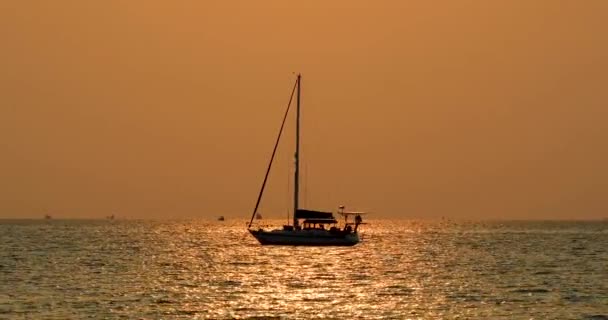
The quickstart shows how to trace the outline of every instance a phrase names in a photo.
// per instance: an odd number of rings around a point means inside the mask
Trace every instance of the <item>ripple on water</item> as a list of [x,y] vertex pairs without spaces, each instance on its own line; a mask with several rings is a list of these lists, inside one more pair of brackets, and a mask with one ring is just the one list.
[[379,220],[366,227],[365,241],[352,248],[263,247],[257,244],[239,222],[171,221],[61,221],[0,222],[0,318],[177,318],[263,319],[272,318],[359,318],[363,319],[444,318],[564,318],[607,319],[608,291],[605,262],[608,258],[608,233],[605,228],[592,223],[565,222],[461,223]]

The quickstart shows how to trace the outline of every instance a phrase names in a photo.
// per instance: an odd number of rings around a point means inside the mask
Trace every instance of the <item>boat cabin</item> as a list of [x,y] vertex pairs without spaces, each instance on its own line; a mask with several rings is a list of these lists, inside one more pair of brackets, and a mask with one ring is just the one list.
[[[299,223],[296,227],[300,227],[305,230],[317,229],[326,230],[325,227],[326,225],[330,225],[334,227],[337,223],[337,220],[333,216],[332,212],[314,211],[315,210],[298,209],[296,212],[295,219]],[[303,222],[299,221],[303,219]],[[300,222],[302,225],[300,226]]]
[[[345,221],[344,229],[339,229],[338,220],[334,217],[332,212],[315,211],[313,210],[298,209],[296,213],[295,220],[299,222],[294,228],[298,230],[325,230],[334,233],[349,233],[353,231],[352,224]],[[359,224],[360,220],[355,223]],[[356,231],[356,225],[354,230]]]
[[[335,228],[337,229],[336,224],[339,222],[335,219],[331,218],[329,219],[307,219],[303,221],[302,225],[302,229],[306,230],[311,229],[319,229],[326,230],[330,229]],[[327,228],[325,227],[328,226]]]

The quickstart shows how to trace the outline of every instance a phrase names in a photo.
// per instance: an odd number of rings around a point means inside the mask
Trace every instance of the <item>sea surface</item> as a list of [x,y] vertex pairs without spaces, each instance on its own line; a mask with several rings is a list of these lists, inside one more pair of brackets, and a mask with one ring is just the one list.
[[363,228],[363,241],[355,247],[297,247],[261,246],[246,231],[244,220],[228,219],[224,222],[199,220],[161,221],[112,220],[0,220],[0,319],[234,319],[309,319],[608,319],[608,221],[584,222],[496,222],[373,220]]

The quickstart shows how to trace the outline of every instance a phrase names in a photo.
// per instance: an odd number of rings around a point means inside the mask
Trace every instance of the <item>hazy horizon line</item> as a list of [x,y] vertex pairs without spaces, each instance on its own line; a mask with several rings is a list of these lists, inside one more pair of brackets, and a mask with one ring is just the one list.
[[[589,222],[598,221],[603,222],[608,221],[608,217],[600,218],[469,218],[461,217],[455,218],[439,217],[441,218],[431,217],[424,218],[418,217],[385,217],[382,216],[365,219],[374,221],[381,220],[400,220],[423,221],[480,222],[504,222],[530,221],[541,222],[545,221],[572,222]],[[112,219],[105,217],[53,217],[50,219],[30,217],[15,218],[9,217],[0,217],[0,221],[66,221],[70,220],[111,221],[169,221],[192,220],[206,220],[217,221],[219,216],[215,217],[151,217],[147,218],[135,217],[115,217]],[[228,216],[222,216],[227,220],[238,220],[249,221],[249,218],[232,217]],[[268,218],[261,221],[277,221],[284,220],[284,218]]]

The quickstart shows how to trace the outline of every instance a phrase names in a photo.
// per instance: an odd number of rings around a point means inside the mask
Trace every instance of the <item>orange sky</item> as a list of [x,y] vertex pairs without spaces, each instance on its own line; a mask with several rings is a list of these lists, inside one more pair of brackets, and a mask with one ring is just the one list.
[[[46,212],[58,217],[101,217],[112,213],[127,217],[151,218],[228,216],[249,219],[296,72],[303,73],[303,203],[309,207],[330,210],[342,203],[353,209],[370,210],[382,217],[547,219],[608,217],[608,2],[604,1],[300,1],[2,1],[0,6],[0,218],[40,217]],[[282,217],[289,206],[288,174],[293,145],[293,123],[289,124],[261,209],[266,216]]]

